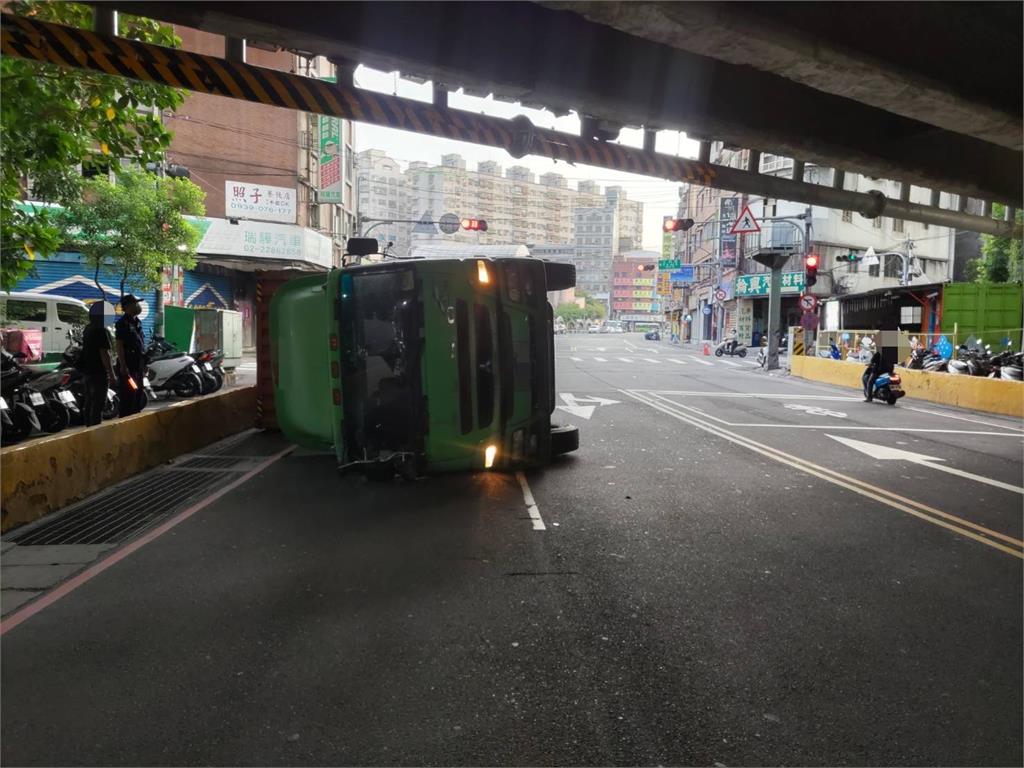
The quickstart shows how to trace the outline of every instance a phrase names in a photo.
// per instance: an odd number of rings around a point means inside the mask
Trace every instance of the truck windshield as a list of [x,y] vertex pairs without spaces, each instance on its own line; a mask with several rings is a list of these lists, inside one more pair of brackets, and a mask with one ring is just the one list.
[[373,458],[383,451],[415,450],[416,430],[420,398],[419,333],[419,317],[415,278],[412,269],[392,269],[384,271],[344,274],[341,279],[340,312],[343,369],[342,392],[347,454],[352,461]]

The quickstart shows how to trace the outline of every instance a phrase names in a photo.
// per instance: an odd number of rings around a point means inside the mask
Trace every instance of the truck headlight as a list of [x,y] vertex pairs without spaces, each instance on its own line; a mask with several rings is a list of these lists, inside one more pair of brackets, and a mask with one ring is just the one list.
[[487,469],[493,468],[497,454],[498,448],[496,445],[490,445],[485,448],[484,457],[484,467]]

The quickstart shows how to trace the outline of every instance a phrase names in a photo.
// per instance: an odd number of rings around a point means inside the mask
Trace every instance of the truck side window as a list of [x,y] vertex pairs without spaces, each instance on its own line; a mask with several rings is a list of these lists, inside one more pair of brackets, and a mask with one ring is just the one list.
[[476,304],[474,308],[475,315],[477,390],[478,428],[490,427],[494,416],[495,374],[494,347],[490,312],[487,306]]

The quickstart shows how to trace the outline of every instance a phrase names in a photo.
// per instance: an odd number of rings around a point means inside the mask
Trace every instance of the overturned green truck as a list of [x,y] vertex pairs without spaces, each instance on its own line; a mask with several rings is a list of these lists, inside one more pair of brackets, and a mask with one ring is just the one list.
[[[391,259],[349,266],[288,281],[275,292],[270,309],[271,357],[278,424],[287,437],[301,446],[334,450],[341,470],[360,469],[370,476],[415,475],[438,471],[520,468],[544,464],[579,447],[576,427],[552,425],[555,402],[555,371],[552,309],[546,293],[575,286],[575,267],[531,258],[470,258],[466,259]],[[364,254],[377,250],[375,240],[352,239],[348,251]]]

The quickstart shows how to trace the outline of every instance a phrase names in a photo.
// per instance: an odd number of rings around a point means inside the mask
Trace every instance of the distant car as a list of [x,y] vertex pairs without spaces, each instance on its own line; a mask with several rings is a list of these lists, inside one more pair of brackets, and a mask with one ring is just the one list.
[[645,333],[644,338],[645,340],[660,341],[660,332],[657,330],[652,330]]
[[624,333],[624,329],[620,326],[612,326],[610,330],[611,333],[621,334]]
[[601,329],[600,325],[595,324],[591,324],[587,329],[588,334],[595,334],[600,333]]

